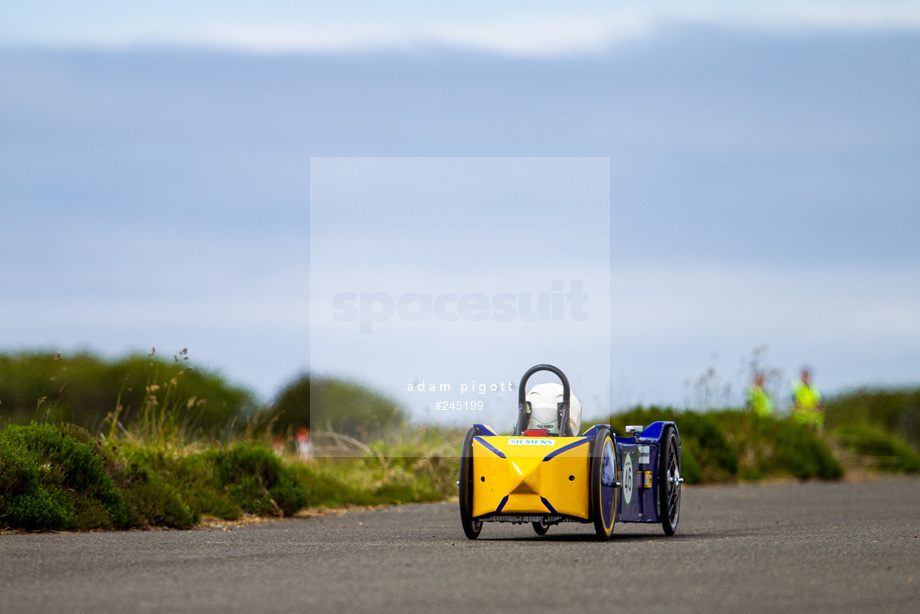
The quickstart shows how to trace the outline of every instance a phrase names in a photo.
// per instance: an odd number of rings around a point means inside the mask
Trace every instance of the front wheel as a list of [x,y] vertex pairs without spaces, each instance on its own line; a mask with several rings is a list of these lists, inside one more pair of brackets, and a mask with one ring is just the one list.
[[679,519],[682,480],[680,471],[681,463],[680,448],[676,431],[673,426],[667,426],[663,435],[659,455],[658,493],[659,505],[659,514],[665,535],[672,536],[676,531]]
[[550,525],[545,524],[541,521],[533,521],[532,524],[533,528],[537,535],[542,536],[546,534]]
[[612,435],[608,428],[599,428],[596,435],[592,452],[591,473],[590,487],[591,491],[590,503],[591,507],[591,514],[598,539],[605,540],[609,539],[613,531],[616,514],[616,476],[617,472],[616,459]]
[[462,526],[467,538],[472,540],[479,537],[483,523],[479,520],[474,520],[472,516],[473,483],[472,456],[472,445],[474,437],[480,435],[480,428],[472,427],[467,433],[461,449],[459,485],[459,502],[461,521]]

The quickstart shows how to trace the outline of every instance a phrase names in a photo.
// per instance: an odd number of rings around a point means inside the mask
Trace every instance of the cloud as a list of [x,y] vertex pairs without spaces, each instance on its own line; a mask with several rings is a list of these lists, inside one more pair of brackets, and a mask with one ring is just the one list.
[[712,27],[732,31],[775,34],[811,34],[826,31],[920,31],[920,4],[896,1],[892,2],[729,3],[711,2],[682,3],[660,2],[628,4],[612,9],[587,10],[576,6],[561,14],[538,13],[524,18],[480,14],[457,19],[450,15],[422,16],[416,19],[395,21],[382,18],[367,21],[343,20],[308,20],[303,14],[283,22],[277,14],[270,20],[228,18],[199,15],[197,21],[161,19],[157,22],[105,21],[106,28],[86,25],[53,33],[23,29],[5,33],[7,44],[121,49],[135,47],[202,48],[260,53],[308,53],[331,54],[389,51],[414,52],[435,49],[455,49],[517,57],[553,57],[597,53],[645,39],[679,27]]
[[355,25],[320,27],[280,26],[211,26],[196,32],[189,32],[179,44],[242,50],[259,53],[297,52],[326,53],[380,51],[417,51],[442,48],[491,53],[510,56],[537,57],[580,54],[601,51],[615,45],[634,41],[649,35],[651,22],[640,15],[622,13],[605,19],[591,17],[556,19],[534,19],[522,21],[495,21],[461,23],[432,23],[412,25]]

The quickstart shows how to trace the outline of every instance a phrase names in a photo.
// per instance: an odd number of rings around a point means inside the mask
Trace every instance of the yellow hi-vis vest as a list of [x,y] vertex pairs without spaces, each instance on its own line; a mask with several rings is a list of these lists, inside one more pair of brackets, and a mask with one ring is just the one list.
[[816,386],[806,386],[802,381],[796,381],[793,385],[793,400],[792,415],[798,422],[808,425],[812,425],[818,428],[823,428],[824,416],[820,409],[821,396],[820,392]]
[[757,415],[762,416],[771,415],[774,409],[772,401],[765,391],[759,386],[753,385],[748,389],[747,396],[747,400],[748,408],[754,411]]

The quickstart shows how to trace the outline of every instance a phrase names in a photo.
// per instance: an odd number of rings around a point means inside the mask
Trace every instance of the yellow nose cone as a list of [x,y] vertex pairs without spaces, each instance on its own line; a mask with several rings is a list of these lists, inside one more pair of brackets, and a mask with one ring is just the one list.
[[541,481],[542,474],[541,469],[543,464],[541,458],[516,458],[511,460],[511,464],[515,471],[518,475],[512,477],[512,483],[516,481],[517,483],[509,492],[513,495],[532,495],[540,493]]
[[589,489],[588,460],[589,445],[586,438],[517,438],[500,436],[476,437],[473,444],[473,494],[472,509],[474,517],[496,513],[523,514],[560,514],[580,518],[588,518]]

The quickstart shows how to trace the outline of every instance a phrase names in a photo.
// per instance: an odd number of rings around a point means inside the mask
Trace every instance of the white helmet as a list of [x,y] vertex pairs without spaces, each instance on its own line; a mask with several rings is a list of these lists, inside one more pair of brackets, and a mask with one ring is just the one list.
[[[564,398],[562,385],[558,383],[545,383],[534,386],[527,394],[526,400],[531,407],[530,418],[526,429],[545,429],[549,435],[560,435],[558,409]],[[571,394],[569,413],[569,425],[571,432],[577,435],[580,431],[581,415],[581,406],[575,395]]]

